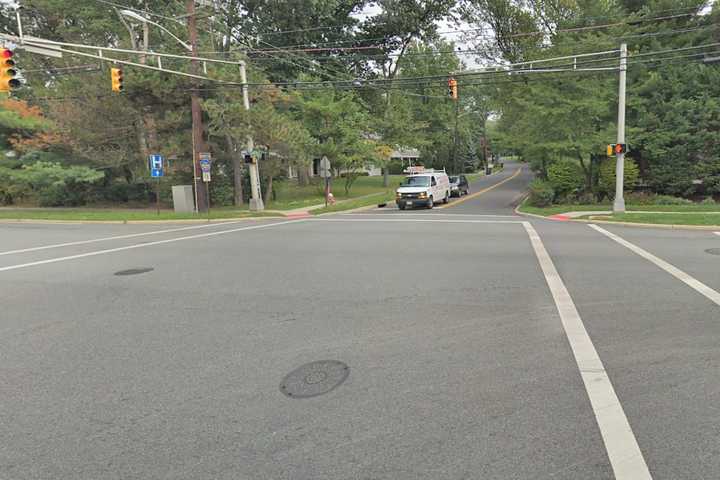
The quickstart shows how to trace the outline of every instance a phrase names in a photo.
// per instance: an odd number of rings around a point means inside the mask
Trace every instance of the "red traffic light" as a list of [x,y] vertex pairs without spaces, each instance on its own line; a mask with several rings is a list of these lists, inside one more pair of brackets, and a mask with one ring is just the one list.
[[5,48],[1,50],[0,51],[0,58],[7,59],[9,59],[13,57],[14,56],[14,52],[12,50]]
[[614,150],[615,154],[619,154],[626,153],[626,145],[624,144],[615,144],[614,146]]

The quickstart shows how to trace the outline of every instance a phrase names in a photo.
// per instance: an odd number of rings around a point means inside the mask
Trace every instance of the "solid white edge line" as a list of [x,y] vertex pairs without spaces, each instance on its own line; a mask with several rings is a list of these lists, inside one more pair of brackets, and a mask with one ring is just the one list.
[[569,293],[554,265],[539,235],[529,222],[523,223],[557,308],[563,327],[572,350],[596,419],[616,480],[652,480],[650,472],[622,407],[601,360],[586,330],[581,318]]
[[720,293],[711,288],[678,268],[615,234],[604,229],[594,224],[588,226],[611,239],[654,264],[703,295],[716,304],[720,306]]
[[3,267],[0,267],[1,272],[48,264],[106,254],[128,250],[176,242],[186,240],[209,237],[231,233],[242,231],[266,228],[294,223],[299,223],[305,221],[301,219],[266,224],[249,226],[226,230],[212,232],[150,242],[90,252],[80,254],[37,261]]
[[88,244],[107,241],[133,238],[143,236],[153,235],[211,227],[212,226],[220,226],[239,223],[245,220],[240,220],[236,221],[232,221],[199,225],[154,231],[129,234],[78,241],[32,247],[23,249],[12,250],[0,252],[0,256],[15,254],[25,253],[63,247]]
[[423,219],[401,218],[314,218],[308,220],[312,222],[394,222],[400,223],[407,222],[434,223],[478,223],[499,224],[503,223],[512,224],[518,224],[523,222],[520,220],[493,220],[447,219]]

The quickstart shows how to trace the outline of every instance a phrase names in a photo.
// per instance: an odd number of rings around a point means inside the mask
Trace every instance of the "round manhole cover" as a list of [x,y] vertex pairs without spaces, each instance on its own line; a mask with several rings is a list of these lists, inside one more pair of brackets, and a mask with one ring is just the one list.
[[155,270],[152,268],[146,267],[148,268],[136,268],[118,271],[113,274],[117,276],[122,276],[135,275],[149,272]]
[[345,363],[333,360],[314,361],[304,365],[289,373],[280,384],[280,391],[291,398],[308,398],[324,394],[329,392],[341,384],[347,379],[350,369]]
[[712,255],[720,255],[720,248],[709,248],[711,249],[706,249],[705,252]]

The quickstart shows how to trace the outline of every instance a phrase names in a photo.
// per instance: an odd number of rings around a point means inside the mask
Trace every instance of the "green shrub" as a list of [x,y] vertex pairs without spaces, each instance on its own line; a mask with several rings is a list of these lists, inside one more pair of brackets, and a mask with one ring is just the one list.
[[679,205],[692,204],[693,202],[689,200],[684,198],[667,195],[656,195],[652,204],[655,205]]
[[537,207],[543,207],[551,205],[555,197],[555,192],[551,183],[540,179],[535,179],[530,183],[529,188],[530,192],[528,200],[531,205]]
[[[598,188],[600,193],[605,195],[612,199],[615,194],[615,188],[616,174],[615,176],[616,160],[613,158],[608,158],[601,163],[599,170]],[[626,157],[624,161],[624,190],[631,191],[637,185],[639,178],[639,170],[636,164],[633,160]]]
[[91,193],[93,185],[101,181],[104,177],[104,173],[82,166],[64,167],[58,163],[44,162],[38,162],[31,165],[26,165],[21,169],[13,170],[10,180],[20,192],[20,197],[36,196],[41,206],[74,206],[86,203]]
[[706,205],[713,205],[717,204],[717,203],[712,196],[708,196],[700,202],[701,204]]
[[582,187],[584,179],[582,171],[577,164],[569,160],[561,160],[554,163],[547,168],[547,177],[555,192],[558,197],[565,197],[576,192]]

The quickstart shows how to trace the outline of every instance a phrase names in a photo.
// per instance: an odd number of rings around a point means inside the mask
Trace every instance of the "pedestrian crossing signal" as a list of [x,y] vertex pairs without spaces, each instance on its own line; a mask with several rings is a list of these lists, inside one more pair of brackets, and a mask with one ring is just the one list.
[[111,80],[111,85],[112,91],[117,92],[121,92],[124,90],[123,81],[123,74],[122,69],[118,68],[110,68]]
[[612,156],[618,154],[622,154],[627,153],[627,149],[626,144],[610,144],[608,145],[607,146],[607,156]]

